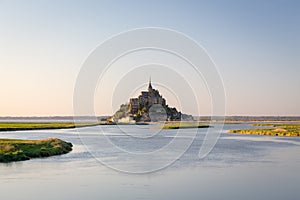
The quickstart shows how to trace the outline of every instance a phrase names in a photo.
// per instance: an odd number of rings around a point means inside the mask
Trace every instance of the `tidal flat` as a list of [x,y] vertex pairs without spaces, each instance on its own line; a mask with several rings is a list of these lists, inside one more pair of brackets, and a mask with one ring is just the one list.
[[165,124],[164,125],[159,127],[159,128],[164,129],[178,129],[195,128],[209,128],[210,126],[206,124],[201,124],[197,122],[182,122],[178,121],[180,122],[169,122]]
[[100,123],[87,122],[77,123],[76,124],[72,122],[0,122],[0,131],[14,131],[33,130],[53,129],[67,129],[79,127],[83,127],[100,125]]

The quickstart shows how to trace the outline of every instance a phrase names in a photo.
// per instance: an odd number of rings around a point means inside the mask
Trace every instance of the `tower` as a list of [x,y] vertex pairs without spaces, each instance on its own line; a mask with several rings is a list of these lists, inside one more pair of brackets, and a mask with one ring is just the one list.
[[149,79],[149,83],[148,90],[149,92],[152,91],[151,79],[151,75]]

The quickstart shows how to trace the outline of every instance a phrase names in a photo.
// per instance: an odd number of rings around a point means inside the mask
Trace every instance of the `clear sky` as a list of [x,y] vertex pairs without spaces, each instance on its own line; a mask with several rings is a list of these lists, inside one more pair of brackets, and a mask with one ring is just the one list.
[[[1,96],[0,111],[0,116],[28,116],[73,115],[73,91],[76,78],[82,64],[93,49],[106,39],[120,32],[135,28],[148,27],[161,27],[173,29],[189,35],[204,47],[217,65],[223,78],[227,96],[227,115],[300,115],[300,1],[269,0],[203,1],[174,1],[160,0],[148,1],[144,0],[130,1],[92,1],[54,0],[32,1],[0,0],[0,92]],[[97,107],[97,114],[104,115],[111,114],[106,105],[100,103]],[[188,112],[194,108],[185,108]],[[203,112],[204,116],[210,112]],[[145,82],[149,80],[147,76]]]

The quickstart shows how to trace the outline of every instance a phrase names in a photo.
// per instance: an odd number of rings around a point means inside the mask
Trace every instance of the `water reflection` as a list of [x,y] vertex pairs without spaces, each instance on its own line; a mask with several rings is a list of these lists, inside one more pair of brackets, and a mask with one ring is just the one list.
[[[188,199],[265,199],[279,200],[284,199],[299,199],[300,195],[299,185],[300,181],[300,175],[298,171],[300,162],[300,155],[299,138],[277,138],[261,136],[247,136],[228,134],[224,133],[213,150],[206,158],[199,160],[197,156],[203,137],[201,133],[196,137],[188,151],[171,166],[161,171],[143,175],[131,175],[118,172],[105,167],[91,156],[74,130],[45,130],[41,131],[4,132],[0,133],[1,138],[11,138],[36,139],[50,137],[56,137],[73,142],[74,150],[69,154],[42,159],[33,159],[29,161],[5,164],[0,164],[0,198],[13,200],[18,199],[64,199],[80,200],[85,199],[171,199],[175,200]],[[103,159],[108,159],[121,165],[130,165],[131,161],[121,156],[113,154],[105,154]],[[164,139],[168,140],[173,137],[172,132],[166,132],[162,135],[152,140],[144,148],[151,149],[151,145],[161,145]],[[106,133],[123,145],[124,137],[112,128]],[[224,129],[241,128],[248,128],[247,124],[241,125],[226,125]],[[91,128],[86,130],[87,136],[92,140],[95,135]],[[151,164],[151,159],[144,164]],[[126,144],[133,146],[132,142]],[[98,146],[91,149],[102,148]]]

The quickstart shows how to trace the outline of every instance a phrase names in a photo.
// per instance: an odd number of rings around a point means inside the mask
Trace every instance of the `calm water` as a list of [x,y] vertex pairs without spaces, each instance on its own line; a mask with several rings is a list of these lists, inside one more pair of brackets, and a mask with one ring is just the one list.
[[[190,199],[215,199],[246,200],[260,199],[265,200],[300,199],[300,138],[278,138],[259,136],[247,136],[226,134],[225,130],[231,129],[250,128],[246,123],[238,125],[225,125],[225,129],[211,153],[203,159],[198,159],[198,153],[204,138],[206,130],[202,128],[186,152],[171,165],[154,173],[138,174],[130,174],[120,172],[104,165],[116,166],[120,169],[147,168],[158,165],[176,154],[176,150],[181,149],[180,145],[191,138],[193,129],[185,130],[187,136],[176,138],[178,147],[172,151],[166,152],[155,158],[142,160],[139,165],[129,156],[110,148],[107,144],[107,138],[121,149],[135,153],[151,152],[167,145],[173,140],[177,130],[165,130],[156,134],[157,130],[144,126],[103,127],[103,136],[96,127],[83,128],[80,136],[76,130],[54,130],[7,132],[0,132],[0,138],[11,138],[34,139],[56,137],[74,143],[74,149],[70,154],[43,159],[33,159],[29,161],[6,164],[0,164],[0,199],[7,199],[11,200],[20,199],[62,199],[66,200],[97,199],[120,199],[124,200],[141,199],[170,199],[175,200]],[[102,157],[98,161],[95,157]],[[131,135],[127,137],[124,132]]]

